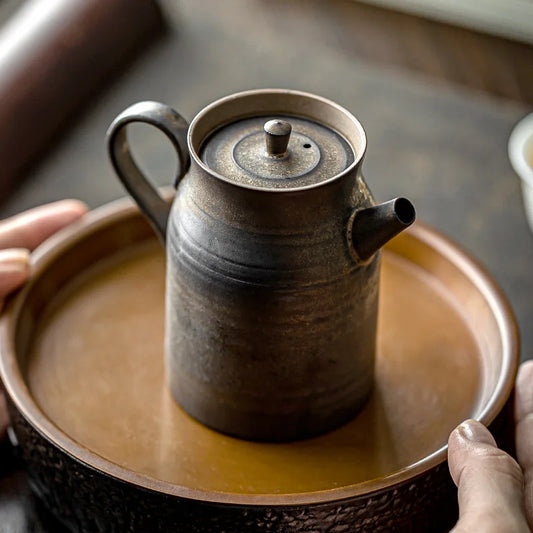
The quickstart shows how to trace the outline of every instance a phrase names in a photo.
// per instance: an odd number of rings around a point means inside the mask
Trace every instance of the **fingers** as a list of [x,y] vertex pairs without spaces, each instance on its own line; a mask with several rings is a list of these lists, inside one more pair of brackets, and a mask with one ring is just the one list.
[[22,285],[29,275],[30,267],[30,255],[28,250],[24,249],[11,249],[7,250],[0,250],[0,302],[10,293]]
[[531,529],[533,530],[533,361],[528,361],[521,365],[516,382],[515,405],[516,433],[516,444],[517,458],[524,472],[525,486],[524,485],[526,515]]
[[[24,283],[30,273],[30,252],[45,240],[60,229],[81,217],[88,209],[86,205],[76,200],[64,200],[33,209],[0,222],[0,306],[7,295]],[[4,396],[0,388],[0,440],[5,436],[5,432],[8,422]]]
[[24,248],[32,250],[57,231],[80,217],[88,211],[87,206],[78,200],[64,200],[29,210],[0,222],[0,249],[13,248]]
[[28,277],[30,268],[29,251],[34,249],[42,242],[57,231],[80,217],[87,212],[87,207],[83,203],[76,200],[64,200],[33,209],[0,222],[0,302],[11,292],[20,286]]
[[450,472],[458,490],[460,518],[452,533],[470,533],[474,532],[493,533],[528,533],[529,529],[525,518],[523,490],[523,477],[521,469],[514,459],[498,448],[490,432],[479,422],[469,420],[457,427],[450,436],[448,457]]

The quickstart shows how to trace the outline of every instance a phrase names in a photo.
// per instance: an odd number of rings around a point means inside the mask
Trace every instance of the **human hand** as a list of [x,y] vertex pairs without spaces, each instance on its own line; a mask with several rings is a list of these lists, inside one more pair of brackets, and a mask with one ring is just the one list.
[[526,533],[533,529],[533,360],[522,364],[516,381],[515,423],[516,448],[518,463],[506,453],[497,448],[495,441],[490,433],[481,423],[470,420],[463,423],[451,433],[449,440],[448,460],[451,475],[458,488],[459,508],[460,519],[451,533]]
[[[23,284],[29,276],[30,270],[30,252],[50,236],[87,212],[87,207],[81,202],[74,200],[64,200],[30,210],[0,222],[0,310],[6,297]],[[8,422],[5,400],[0,385],[0,440],[4,437]]]

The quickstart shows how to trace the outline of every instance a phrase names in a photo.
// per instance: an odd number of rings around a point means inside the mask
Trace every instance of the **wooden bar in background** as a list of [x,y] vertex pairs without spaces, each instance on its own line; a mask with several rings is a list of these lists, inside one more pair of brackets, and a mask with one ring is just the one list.
[[156,0],[30,0],[23,5],[3,27],[0,33],[0,201],[24,174],[35,159],[41,155],[61,129],[86,102],[137,52],[147,45],[164,27],[163,16]]

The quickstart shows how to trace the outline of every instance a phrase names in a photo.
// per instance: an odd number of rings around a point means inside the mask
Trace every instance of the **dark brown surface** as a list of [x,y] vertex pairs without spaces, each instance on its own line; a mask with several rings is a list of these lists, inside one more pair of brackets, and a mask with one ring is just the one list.
[[[370,185],[379,200],[406,193],[416,203],[420,217],[443,230],[472,251],[496,277],[508,295],[522,327],[523,357],[529,358],[533,352],[533,301],[533,242],[523,215],[518,181],[507,162],[506,143],[513,124],[529,110],[525,106],[440,83],[419,74],[432,67],[444,71],[464,70],[462,77],[478,76],[478,63],[484,70],[484,87],[493,92],[495,87],[520,87],[510,97],[531,90],[530,48],[481,35],[484,44],[470,48],[466,36],[456,55],[447,55],[450,44],[439,46],[438,31],[427,31],[420,20],[344,2],[306,2],[305,10],[292,9],[301,2],[276,3],[238,0],[208,3],[185,0],[173,2],[171,21],[175,31],[126,75],[86,116],[1,210],[3,216],[46,201],[70,196],[81,197],[94,206],[124,194],[113,176],[105,152],[103,135],[112,118],[129,103],[146,98],[162,99],[191,117],[205,104],[225,94],[252,87],[283,86],[316,92],[342,103],[359,117],[370,135],[365,170]],[[45,528],[28,501],[28,487],[18,474],[2,478],[0,521],[7,533],[58,532],[57,528]],[[141,129],[131,132],[141,154],[141,160],[161,184],[169,183],[174,172],[172,156],[160,137]],[[400,65],[421,61],[427,65],[425,70],[382,69],[387,65]],[[386,21],[405,19],[404,43],[399,49],[398,25]],[[503,47],[506,51],[492,54],[492,46]],[[448,35],[465,31],[451,28]],[[446,68],[441,67],[440,53]]]
[[[533,46],[406,14],[363,4],[353,0],[328,1],[316,0],[274,0],[263,4],[258,15],[263,22],[261,31],[273,34],[281,28],[298,36],[309,34],[322,46],[329,46],[375,65],[393,66],[417,75],[423,74],[430,77],[502,97],[533,105]],[[220,3],[217,8],[222,18],[222,11],[227,8]],[[308,16],[298,16],[304,11],[308,12]],[[280,22],[281,11],[285,20]]]

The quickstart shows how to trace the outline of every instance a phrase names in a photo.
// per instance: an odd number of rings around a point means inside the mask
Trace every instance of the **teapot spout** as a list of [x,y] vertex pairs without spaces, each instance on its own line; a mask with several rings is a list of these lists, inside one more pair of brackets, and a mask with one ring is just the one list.
[[375,253],[385,244],[395,236],[408,227],[415,221],[416,215],[415,209],[412,203],[406,198],[397,198],[384,203],[357,211],[352,221],[351,236],[353,246],[358,257],[363,261],[368,259]]

